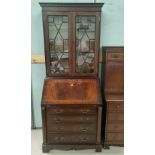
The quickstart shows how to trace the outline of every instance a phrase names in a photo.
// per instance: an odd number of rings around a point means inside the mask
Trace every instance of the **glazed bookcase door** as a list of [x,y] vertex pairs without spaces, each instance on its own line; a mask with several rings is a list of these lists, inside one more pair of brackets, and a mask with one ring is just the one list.
[[99,42],[100,23],[99,19],[100,13],[98,12],[60,12],[44,12],[43,16],[44,24],[44,34],[45,50],[46,68],[46,72],[47,76],[51,77],[53,76],[57,77],[64,76],[98,76],[98,64]]
[[65,76],[69,75],[72,71],[71,59],[70,46],[70,18],[69,14],[63,13],[61,13],[51,14],[50,13],[46,15],[45,20],[46,18],[45,27],[45,51],[46,64],[47,74],[49,76]]
[[99,19],[98,14],[94,13],[77,13],[75,17],[75,47],[76,45],[75,52],[75,73],[84,76],[93,76],[97,74],[98,66],[98,61],[99,43]]

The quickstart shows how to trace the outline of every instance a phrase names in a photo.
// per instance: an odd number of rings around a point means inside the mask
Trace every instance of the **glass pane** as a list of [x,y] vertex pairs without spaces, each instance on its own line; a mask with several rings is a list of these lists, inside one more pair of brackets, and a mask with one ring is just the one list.
[[49,48],[51,56],[51,73],[64,73],[69,72],[70,68],[69,67],[69,61],[68,38],[68,16],[48,16],[49,34]]
[[95,48],[95,35],[96,31],[95,29],[96,21],[96,17],[94,16],[76,16],[76,72],[81,73],[93,73],[94,71],[94,60],[95,54],[94,56]]

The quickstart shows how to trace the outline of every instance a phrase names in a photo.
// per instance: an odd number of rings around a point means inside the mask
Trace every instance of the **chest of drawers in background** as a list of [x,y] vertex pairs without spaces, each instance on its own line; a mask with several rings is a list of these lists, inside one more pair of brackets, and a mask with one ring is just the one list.
[[104,88],[103,95],[105,99],[106,113],[105,127],[104,142],[104,147],[108,149],[110,145],[118,145],[123,146],[124,144],[124,48],[122,47],[106,47],[104,48],[105,56],[105,71]]

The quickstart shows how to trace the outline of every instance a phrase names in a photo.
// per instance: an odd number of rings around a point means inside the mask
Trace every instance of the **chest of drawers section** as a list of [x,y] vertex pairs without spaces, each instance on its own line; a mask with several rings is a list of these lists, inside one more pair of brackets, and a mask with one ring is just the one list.
[[108,145],[123,145],[124,143],[124,101],[117,101],[113,100],[115,101],[107,101],[107,105],[106,118],[105,135],[104,147],[107,148],[110,146]]
[[[96,148],[96,152],[101,146],[99,145],[100,143],[100,130],[99,126],[101,126],[101,113],[102,108],[100,107],[88,106],[83,107],[73,106],[61,106],[46,106],[48,107],[43,107],[42,112],[43,119],[44,125],[43,133],[44,137],[44,143],[47,147],[43,147],[44,152],[49,152],[47,151],[53,148],[66,149],[81,149],[90,148]],[[98,125],[99,120],[100,122]]]

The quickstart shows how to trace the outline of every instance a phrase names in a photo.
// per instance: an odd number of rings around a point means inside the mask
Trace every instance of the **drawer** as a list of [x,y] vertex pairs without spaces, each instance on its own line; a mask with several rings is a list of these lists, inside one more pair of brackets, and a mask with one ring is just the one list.
[[96,135],[81,134],[77,135],[79,134],[48,134],[47,137],[47,141],[50,145],[50,143],[53,144],[95,144],[96,142]]
[[124,121],[124,113],[112,112],[113,113],[108,112],[107,115],[107,121]]
[[60,133],[65,133],[63,132],[68,133],[87,133],[96,134],[96,126],[95,122],[94,124],[77,124],[73,123],[75,124],[55,124],[49,125],[48,123],[47,128],[47,132]]
[[123,61],[124,59],[124,53],[114,52],[111,52],[107,53],[107,59],[110,60],[117,60],[115,61],[119,60],[117,61]]
[[80,122],[80,123],[84,122],[88,123],[86,122],[92,122],[96,123],[97,121],[97,115],[49,115],[48,114],[47,119],[48,124],[56,123],[67,122],[74,122],[72,123],[76,122]]
[[123,132],[121,133],[106,133],[105,136],[106,141],[111,141],[115,142],[116,141],[122,141],[120,142],[124,141],[124,133]]
[[124,122],[122,123],[118,123],[114,122],[116,123],[107,123],[106,126],[106,133],[107,131],[114,132],[124,132]]
[[107,109],[108,111],[115,112],[124,112],[124,106],[123,102],[108,102]]
[[62,107],[58,108],[60,107],[56,108],[55,107],[53,108],[48,108],[46,109],[47,113],[47,115],[60,114],[96,114],[97,112],[97,108],[88,108],[90,107],[86,108],[87,107],[79,108],[60,108]]

